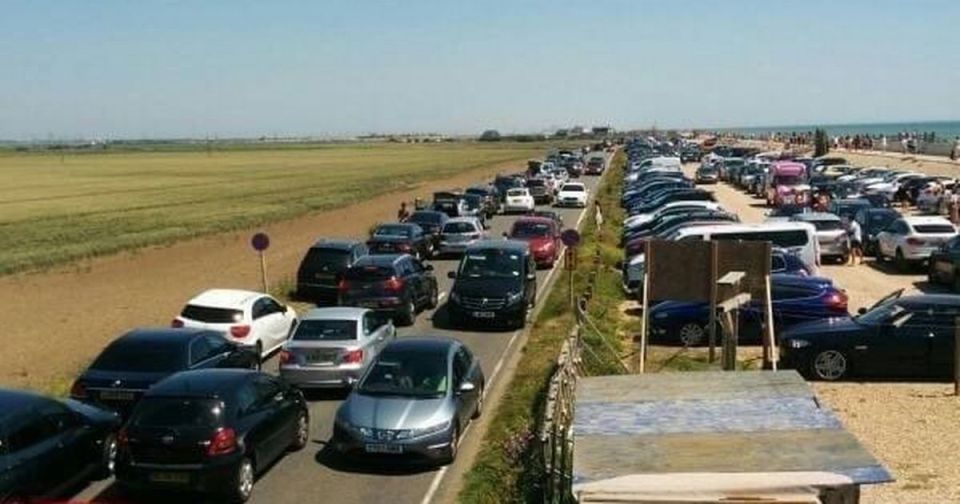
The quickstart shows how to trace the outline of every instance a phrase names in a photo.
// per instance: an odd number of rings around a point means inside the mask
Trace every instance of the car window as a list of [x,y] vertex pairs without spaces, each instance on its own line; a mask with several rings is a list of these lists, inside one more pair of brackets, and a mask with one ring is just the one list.
[[470,356],[466,352],[462,345],[456,352],[454,356],[453,367],[453,372],[455,385],[459,386],[463,381],[467,375],[471,364]]
[[129,424],[146,427],[163,427],[167,428],[184,426],[197,427],[211,427],[219,424],[224,404],[218,399],[199,398],[147,397],[140,402],[129,420]]
[[786,269],[786,262],[782,257],[778,255],[771,256],[771,271],[782,271]]
[[267,311],[266,298],[260,298],[254,302],[251,311],[253,320],[259,319],[271,313]]
[[[347,341],[356,339],[357,322],[353,320],[313,319],[302,319],[296,328],[291,338],[294,341]],[[370,314],[369,313],[364,316],[364,322]]]
[[172,372],[183,369],[187,360],[186,354],[187,348],[178,342],[172,341],[166,344],[157,344],[157,342],[148,342],[144,343],[136,340],[120,339],[109,345],[97,358],[90,367],[92,369],[106,371]]
[[193,340],[190,346],[190,363],[193,365],[208,359],[212,356],[211,349],[208,341],[202,337],[198,337]]
[[773,284],[771,291],[771,296],[773,300],[787,300],[803,298],[811,296],[815,294],[808,288],[793,286],[788,286]]
[[180,316],[186,319],[209,323],[227,323],[227,324],[239,322],[243,321],[243,311],[233,309],[209,307],[189,304],[184,307]]
[[256,400],[257,396],[255,387],[252,381],[246,384],[239,389],[236,396],[238,412],[241,417],[255,411]]

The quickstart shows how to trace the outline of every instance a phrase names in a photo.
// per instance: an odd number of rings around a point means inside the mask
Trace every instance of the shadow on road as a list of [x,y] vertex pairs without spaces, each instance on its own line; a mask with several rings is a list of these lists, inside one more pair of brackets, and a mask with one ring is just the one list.
[[315,459],[317,463],[335,471],[349,473],[356,473],[387,476],[407,476],[436,471],[437,466],[423,461],[385,458],[381,455],[367,459],[361,456],[350,456],[339,453],[335,448],[326,441],[315,440],[314,443],[322,445],[322,449],[316,453]]

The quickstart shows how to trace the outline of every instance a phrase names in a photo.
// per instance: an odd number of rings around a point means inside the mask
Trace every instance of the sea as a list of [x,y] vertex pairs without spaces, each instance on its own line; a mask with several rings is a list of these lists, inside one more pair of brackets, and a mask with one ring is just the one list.
[[746,135],[763,135],[773,133],[784,133],[788,134],[812,132],[817,128],[823,128],[829,136],[852,136],[857,135],[880,136],[884,135],[894,138],[901,133],[934,133],[937,140],[942,141],[953,140],[960,136],[960,121],[919,121],[917,122],[903,122],[847,124],[794,125],[790,126],[772,126],[737,128],[722,128],[715,131],[736,133]]

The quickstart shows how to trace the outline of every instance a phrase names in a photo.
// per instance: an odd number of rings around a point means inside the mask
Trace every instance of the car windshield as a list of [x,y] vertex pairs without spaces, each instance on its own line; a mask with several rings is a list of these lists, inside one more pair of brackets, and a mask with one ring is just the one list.
[[533,222],[517,221],[514,225],[510,234],[512,237],[519,238],[542,237],[546,237],[550,236],[551,230],[551,226],[545,223]]
[[239,310],[223,308],[219,308],[188,304],[184,308],[181,312],[181,317],[191,320],[208,323],[219,323],[228,324],[242,321],[243,317],[243,311]]
[[482,197],[474,194],[467,194],[464,198],[467,208],[472,210],[477,209],[480,207],[483,201]]
[[353,320],[325,320],[307,319],[300,321],[292,337],[293,341],[338,341],[355,340],[357,337],[357,321]]
[[215,427],[220,424],[223,410],[223,402],[213,399],[152,397],[147,397],[138,404],[130,420],[131,425],[143,427]]
[[368,264],[355,266],[347,270],[344,274],[344,278],[348,280],[371,281],[379,281],[387,279],[395,275],[394,267],[387,265],[382,265]]
[[891,320],[905,310],[899,303],[899,298],[894,299],[890,299],[875,306],[865,313],[856,317],[857,321],[867,324],[880,324]]
[[460,268],[460,276],[472,278],[518,278],[521,273],[521,268],[523,259],[522,255],[515,250],[497,249],[487,249],[483,250],[471,251],[465,255]]
[[572,185],[566,185],[562,187],[561,191],[564,192],[584,192],[584,187],[580,185],[574,185],[570,184]]
[[307,253],[304,263],[313,269],[326,272],[339,271],[346,267],[351,254],[349,250],[311,248]]
[[160,372],[171,372],[183,369],[186,361],[184,346],[179,344],[159,344],[155,341],[119,340],[108,346],[97,358],[90,367],[95,370],[121,372],[125,371],[153,373]]
[[377,359],[358,387],[358,393],[370,395],[392,395],[414,397],[436,397],[445,395],[448,388],[447,357],[445,350],[412,350],[408,349],[393,351],[387,349]]
[[466,222],[449,222],[444,225],[442,232],[446,234],[458,234],[471,233],[478,232],[476,228],[473,224]]
[[405,238],[409,236],[409,228],[405,226],[395,225],[384,225],[377,228],[374,233],[374,236],[381,237],[390,237]]
[[775,177],[775,183],[778,185],[798,185],[803,183],[803,178],[799,176],[793,176],[781,175]]

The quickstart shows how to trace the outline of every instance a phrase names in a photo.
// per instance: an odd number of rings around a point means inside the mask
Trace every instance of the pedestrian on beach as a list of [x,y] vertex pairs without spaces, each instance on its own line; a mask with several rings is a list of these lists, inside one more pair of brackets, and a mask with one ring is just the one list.
[[951,160],[956,160],[960,159],[960,136],[957,136],[955,140],[954,145],[951,152],[951,157],[950,155]]
[[954,180],[953,188],[949,196],[949,217],[951,222],[956,226],[960,221],[960,187],[957,180]]
[[397,216],[398,221],[402,223],[407,221],[409,219],[410,215],[406,202],[401,202],[400,208],[399,208]]
[[858,264],[862,264],[863,259],[862,236],[862,229],[857,221],[844,216],[843,221],[844,228],[847,233],[849,257],[849,266],[854,266]]
[[881,139],[881,143],[882,151],[885,152],[887,151],[888,143],[886,135],[883,135]]

